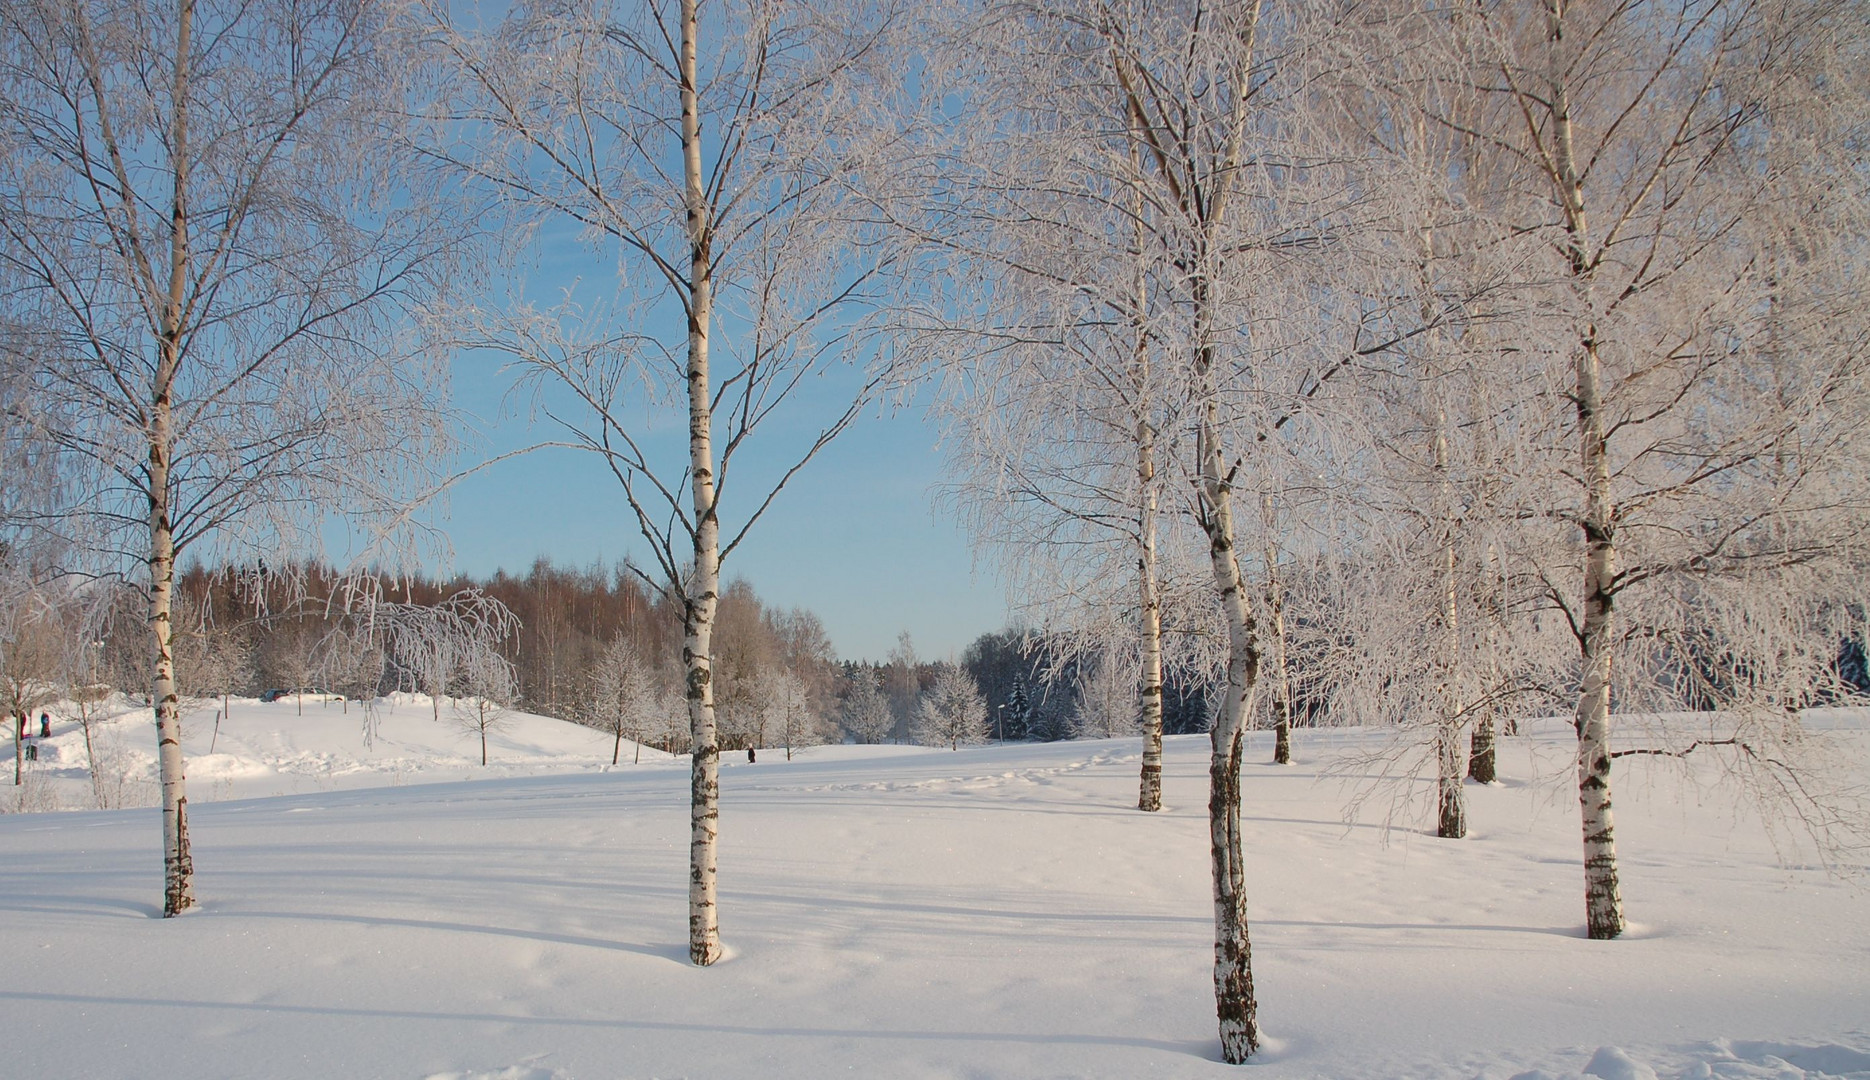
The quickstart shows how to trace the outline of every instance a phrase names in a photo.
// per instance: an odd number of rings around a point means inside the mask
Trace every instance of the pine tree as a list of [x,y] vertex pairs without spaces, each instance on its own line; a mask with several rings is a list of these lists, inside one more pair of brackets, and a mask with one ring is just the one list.
[[1023,677],[1017,677],[1004,709],[1004,727],[1000,737],[1015,740],[1027,738],[1030,734],[1031,706]]

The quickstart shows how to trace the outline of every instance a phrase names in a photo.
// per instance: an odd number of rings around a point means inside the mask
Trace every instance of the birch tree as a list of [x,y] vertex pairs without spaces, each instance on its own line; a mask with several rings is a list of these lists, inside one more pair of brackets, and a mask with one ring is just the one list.
[[369,703],[375,700],[383,689],[387,666],[382,642],[360,633],[329,633],[313,650],[313,669],[320,684],[345,697],[347,713],[350,700],[364,702],[366,716],[371,715]]
[[[1210,807],[1216,931],[1215,987],[1225,1059],[1242,1062],[1259,1046],[1247,938],[1239,812],[1239,756],[1260,667],[1260,630],[1242,571],[1241,539],[1232,508],[1237,485],[1256,493],[1255,471],[1279,459],[1258,456],[1253,448],[1306,426],[1294,417],[1358,351],[1381,346],[1360,339],[1354,304],[1348,333],[1311,334],[1313,297],[1297,284],[1281,285],[1299,253],[1330,249],[1322,215],[1301,192],[1327,169],[1304,169],[1292,113],[1278,106],[1286,66],[1304,55],[1282,39],[1302,27],[1309,12],[1297,7],[1264,20],[1258,2],[1161,5],[1106,3],[1028,5],[992,11],[1013,40],[1011,63],[1034,66],[1031,108],[1016,104],[1006,122],[1019,143],[1053,144],[1052,171],[1033,169],[1033,195],[1025,219],[1087,239],[1058,259],[1025,258],[1011,277],[1051,283],[1053,309],[1082,313],[1064,319],[1015,310],[994,349],[1050,345],[1054,353],[1079,355],[1070,335],[1096,329],[1130,371],[1172,372],[1173,402],[1147,421],[1170,416],[1180,502],[1191,505],[1226,650],[1227,690],[1213,730]],[[1108,440],[1085,457],[1099,465],[1052,487],[1067,494],[1082,476],[1106,483],[1120,457],[1104,449],[1126,444],[1132,476],[1151,476],[1134,447],[1158,445],[1146,425],[1137,440]],[[1127,370],[1113,363],[1073,386],[1082,410],[1103,373]],[[1301,311],[1292,340],[1281,342],[1276,318]],[[1112,521],[1141,520],[1109,499],[1098,510]],[[1263,30],[1280,46],[1264,53]]]
[[[1136,240],[1098,260],[1070,250],[1062,233],[1092,232],[1091,245],[1102,242],[1095,214],[1110,211],[1102,196],[1053,191],[1046,207],[988,204],[983,213],[997,220],[1043,221],[1016,261],[1000,250],[1018,236],[996,236],[992,258],[966,253],[980,288],[997,299],[973,327],[945,326],[940,333],[957,338],[950,386],[940,396],[954,493],[976,542],[1006,570],[1013,593],[1055,647],[1086,657],[1115,647],[1139,656],[1132,693],[1142,749],[1137,808],[1153,812],[1161,807],[1162,690],[1166,648],[1172,656],[1187,637],[1165,643],[1165,617],[1170,634],[1190,629],[1176,618],[1199,606],[1188,594],[1199,585],[1178,544],[1180,522],[1164,513],[1163,431],[1175,431],[1171,402],[1178,399],[1151,361],[1153,324],[1144,251]],[[1104,292],[1127,274],[1133,285],[1113,299]]]
[[655,731],[660,712],[660,693],[650,668],[642,659],[628,636],[620,632],[607,646],[590,672],[586,713],[598,728],[614,735],[612,766],[619,764],[621,743],[627,737],[635,743],[635,762],[640,762],[641,744]]
[[1272,492],[1262,492],[1260,500],[1263,547],[1263,612],[1268,626],[1272,649],[1271,691],[1268,696],[1274,733],[1274,764],[1285,765],[1291,764],[1291,732],[1293,716],[1293,700],[1286,616],[1287,590],[1281,565],[1277,512]]
[[[477,589],[464,589],[433,605],[383,601],[375,581],[360,582],[358,594],[350,598],[346,620],[333,632],[332,642],[319,648],[322,656],[380,655],[387,669],[386,679],[401,679],[445,693],[458,689],[471,696],[482,686],[498,696],[510,695],[511,665],[501,653],[501,646],[519,631],[518,620],[502,602]],[[369,647],[358,649],[357,641]]]
[[74,707],[85,747],[87,770],[91,777],[96,805],[102,807],[102,790],[99,772],[100,761],[96,739],[101,706],[110,696],[110,688],[100,680],[99,663],[102,645],[103,613],[109,609],[107,603],[75,603],[68,608],[62,624],[59,644],[61,680]]
[[839,713],[840,726],[852,741],[859,744],[876,744],[888,741],[893,732],[895,720],[889,701],[880,688],[876,675],[868,669],[858,668],[852,674]]
[[[1506,214],[1542,229],[1549,242],[1546,337],[1554,400],[1564,403],[1572,457],[1549,517],[1572,528],[1581,581],[1559,566],[1544,567],[1550,601],[1566,616],[1577,642],[1581,676],[1575,716],[1588,935],[1613,939],[1625,928],[1611,801],[1612,760],[1625,755],[1726,754],[1730,769],[1824,835],[1863,827],[1816,772],[1818,739],[1799,725],[1795,708],[1835,657],[1838,612],[1862,571],[1860,508],[1840,491],[1859,475],[1866,351],[1859,286],[1865,194],[1854,147],[1865,130],[1864,45],[1841,27],[1864,25],[1865,9],[1854,3],[1789,4],[1766,0],[1674,0],[1623,6],[1555,2],[1488,7],[1454,19],[1452,32],[1486,64],[1477,79],[1495,98],[1494,138],[1519,155],[1531,180]],[[1659,744],[1616,747],[1612,732],[1612,694],[1628,702],[1671,696],[1657,672],[1698,652],[1727,672],[1707,682],[1725,712],[1696,732],[1647,731]]]
[[919,660],[909,631],[900,631],[897,640],[879,674],[879,682],[889,702],[892,714],[892,725],[889,735],[891,739],[900,739],[909,735],[913,727],[915,711],[923,690],[924,675],[932,673],[930,667]]
[[1254,707],[1262,672],[1264,630],[1244,567],[1265,552],[1264,578],[1278,574],[1287,545],[1274,515],[1256,514],[1266,532],[1256,546],[1253,521],[1236,517],[1236,499],[1294,491],[1299,477],[1315,484],[1319,461],[1357,420],[1342,395],[1344,372],[1399,345],[1399,336],[1360,289],[1368,211],[1319,105],[1317,88],[1336,74],[1319,44],[1338,33],[1327,10],[1247,4],[1192,4],[1181,10],[1121,9],[1104,23],[1111,93],[1140,164],[1138,182],[1155,208],[1164,288],[1181,323],[1164,351],[1187,374],[1179,471],[1201,534],[1226,646],[1226,676],[1210,734],[1210,825],[1216,936],[1215,989],[1224,1060],[1243,1063],[1260,1045],[1246,914],[1239,789],[1245,724]]
[[1073,694],[1073,725],[1076,736],[1084,738],[1116,738],[1134,733],[1135,721],[1125,706],[1135,683],[1130,670],[1130,657],[1112,649],[1080,667]]
[[212,604],[191,602],[185,596],[177,599],[174,610],[176,629],[172,648],[175,661],[177,692],[181,698],[220,698],[221,707],[215,723],[217,732],[221,720],[231,716],[231,694],[248,685],[257,673],[254,661],[254,649],[246,626],[228,626],[217,623],[212,616]]
[[[435,13],[454,63],[449,92],[456,140],[435,149],[438,157],[496,191],[518,218],[549,230],[578,229],[606,268],[617,268],[618,295],[539,312],[521,303],[511,313],[475,316],[479,343],[510,356],[564,445],[594,454],[617,479],[628,511],[650,549],[644,581],[684,612],[683,662],[691,732],[690,959],[705,967],[722,956],[716,902],[719,750],[712,658],[721,569],[789,480],[855,419],[870,384],[813,417],[803,389],[815,375],[849,359],[880,286],[884,253],[866,241],[868,222],[852,191],[887,152],[891,125],[877,122],[900,87],[897,45],[910,20],[904,6],[746,2],[638,4],[621,1],[541,5],[520,9],[486,34],[470,34]],[[766,439],[769,418],[787,414],[811,432],[791,444]],[[687,438],[679,451],[656,436],[655,416],[682,416]],[[742,503],[724,501],[742,482],[751,488]]]
[[0,268],[9,318],[42,329],[33,339],[0,341],[0,351],[30,347],[37,395],[60,405],[49,437],[82,477],[83,501],[60,508],[71,533],[94,540],[106,571],[129,573],[147,590],[150,682],[157,729],[163,805],[164,915],[177,915],[195,904],[173,652],[175,559],[195,547],[282,549],[311,542],[334,513],[387,521],[446,446],[433,388],[440,373],[413,350],[398,312],[429,294],[459,232],[446,226],[429,199],[394,184],[400,157],[382,136],[396,129],[410,63],[392,29],[394,5],[363,0],[304,3],[104,0],[23,0],[0,9],[0,141],[12,149],[0,163]]
[[[1468,744],[1490,747],[1492,712],[1504,704],[1531,705],[1514,675],[1547,658],[1528,637],[1509,650],[1497,647],[1509,628],[1496,567],[1502,534],[1514,530],[1537,455],[1525,449],[1524,414],[1537,408],[1536,380],[1527,378],[1511,326],[1521,318],[1527,264],[1537,260],[1530,242],[1486,210],[1498,198],[1498,150],[1473,133],[1478,94],[1458,76],[1458,58],[1440,58],[1422,21],[1379,5],[1342,45],[1349,77],[1339,86],[1346,149],[1362,158],[1361,184],[1371,208],[1366,249],[1381,268],[1370,304],[1381,304],[1391,349],[1366,359],[1346,378],[1358,381],[1364,416],[1347,480],[1356,541],[1342,556],[1360,577],[1338,613],[1348,654],[1335,680],[1332,711],[1341,721],[1389,728],[1394,737],[1377,752],[1352,754],[1341,766],[1372,779],[1352,798],[1352,813],[1380,788],[1402,789],[1390,806],[1394,816],[1420,774],[1432,777],[1435,835],[1453,839],[1467,835]],[[1475,769],[1491,779],[1491,752],[1476,755]]]
[[964,670],[953,664],[943,663],[938,666],[934,681],[918,702],[914,732],[917,741],[927,746],[948,745],[952,751],[963,745],[977,745],[987,742],[989,734],[984,700],[973,680]]
[[24,784],[24,744],[34,712],[57,699],[57,645],[48,598],[36,589],[17,596],[0,617],[5,622],[0,624],[0,710],[12,731],[15,754],[14,786]]
[[[1239,465],[1229,459],[1220,399],[1223,339],[1235,316],[1229,309],[1229,287],[1241,279],[1221,269],[1228,248],[1231,206],[1253,148],[1247,142],[1265,73],[1255,77],[1262,12],[1258,0],[1241,5],[1195,5],[1160,17],[1140,10],[1119,10],[1106,24],[1113,85],[1131,138],[1138,145],[1168,222],[1167,233],[1190,323],[1185,346],[1193,406],[1196,519],[1205,535],[1214,586],[1225,614],[1228,651],[1224,697],[1211,729],[1209,818],[1216,936],[1214,978],[1223,1060],[1243,1063],[1260,1045],[1247,924],[1239,790],[1244,724],[1261,670],[1259,631],[1241,572],[1232,496]],[[1192,66],[1179,62],[1184,50],[1196,60]]]
[[1165,565],[1163,440],[1175,436],[1178,368],[1154,360],[1160,298],[1150,204],[1135,186],[1135,149],[1112,129],[1108,100],[1086,92],[1086,73],[1100,70],[1103,53],[1081,24],[1097,20],[1096,4],[989,4],[946,45],[955,76],[982,122],[956,125],[937,189],[946,195],[913,226],[935,252],[936,272],[954,284],[923,315],[922,344],[937,353],[944,386],[938,397],[956,500],[978,545],[1005,568],[1013,595],[1050,641],[1087,656],[1115,646],[1139,655],[1134,692],[1142,745],[1137,808],[1160,809],[1164,592],[1188,585],[1171,543]]
[[800,677],[789,672],[778,672],[773,677],[773,683],[767,694],[767,705],[770,715],[766,728],[779,734],[788,761],[792,760],[794,748],[815,745],[823,741],[823,722],[813,707],[806,685]]
[[457,681],[466,695],[453,703],[452,716],[458,729],[478,738],[482,767],[488,764],[488,736],[510,724],[514,716],[509,707],[515,695],[516,685],[512,665],[492,649],[473,649],[464,654]]
[[113,783],[120,784],[122,779],[105,777],[106,756],[100,743],[102,707],[112,694],[104,664],[105,641],[112,635],[112,623],[129,598],[121,585],[108,581],[78,581],[67,579],[54,582],[59,597],[50,607],[55,644],[57,684],[73,706],[85,748],[87,770],[91,781],[95,807],[108,808]]

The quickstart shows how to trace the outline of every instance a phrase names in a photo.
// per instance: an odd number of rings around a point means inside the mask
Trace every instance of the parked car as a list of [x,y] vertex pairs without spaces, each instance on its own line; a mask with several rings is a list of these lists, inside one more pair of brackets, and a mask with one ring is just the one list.
[[261,696],[259,700],[265,703],[271,703],[279,701],[291,695],[292,691],[275,688],[266,690]]

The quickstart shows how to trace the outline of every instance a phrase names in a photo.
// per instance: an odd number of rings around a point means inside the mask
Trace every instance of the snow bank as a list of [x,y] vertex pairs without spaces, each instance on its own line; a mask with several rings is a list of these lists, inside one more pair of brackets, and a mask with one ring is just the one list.
[[[190,801],[195,804],[323,790],[337,790],[496,777],[595,771],[609,767],[616,741],[605,733],[550,717],[514,712],[488,738],[488,766],[481,766],[479,738],[456,722],[456,704],[445,699],[438,710],[427,695],[397,693],[370,703],[310,694],[269,703],[235,696],[224,708],[219,700],[191,707],[184,713],[183,728]],[[154,804],[157,797],[153,726],[148,707],[118,695],[99,710],[104,719],[93,725],[93,749],[103,751],[101,770],[115,781],[105,808]],[[73,707],[53,706],[53,738],[28,740],[38,746],[39,760],[28,765],[61,809],[95,808],[99,792],[91,782],[85,738]],[[642,763],[669,766],[676,759],[645,746]],[[635,757],[635,744],[624,740],[620,759],[627,764]]]

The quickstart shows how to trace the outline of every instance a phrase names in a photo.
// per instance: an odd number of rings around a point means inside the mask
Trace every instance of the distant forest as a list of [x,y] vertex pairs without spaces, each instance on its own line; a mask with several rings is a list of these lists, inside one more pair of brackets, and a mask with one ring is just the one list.
[[[651,593],[625,565],[566,568],[541,557],[524,574],[401,578],[385,598],[401,604],[434,605],[473,590],[499,602],[514,615],[518,628],[496,646],[515,674],[511,707],[606,728],[606,697],[617,694],[616,664],[623,656],[645,676],[628,686],[633,711],[656,718],[627,733],[678,754],[687,748],[688,726],[682,700],[681,608]],[[746,580],[733,580],[722,593],[714,643],[714,675],[724,751],[795,741],[914,741],[917,708],[946,664],[920,658],[905,633],[884,663],[841,660],[815,613],[768,606]],[[316,563],[286,569],[191,567],[177,577],[176,654],[178,685],[186,697],[257,696],[269,690],[324,692],[356,697],[425,688],[415,674],[379,664],[338,672],[320,658],[346,618],[345,580],[329,566]],[[965,649],[958,664],[981,692],[987,738],[1042,740],[1135,733],[1137,706],[1129,676],[1104,671],[1095,657],[1071,656],[1029,631],[1004,630],[982,635]],[[99,635],[92,680],[140,693],[148,677],[147,608],[140,595],[126,595]],[[1168,679],[1166,727],[1171,733],[1206,730],[1209,684],[1198,676]],[[768,724],[781,685],[802,687],[807,720],[788,733]],[[851,718],[853,688],[877,689],[889,713],[868,724]]]

